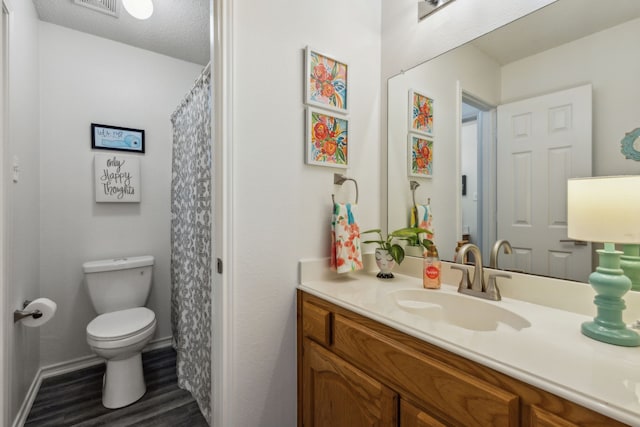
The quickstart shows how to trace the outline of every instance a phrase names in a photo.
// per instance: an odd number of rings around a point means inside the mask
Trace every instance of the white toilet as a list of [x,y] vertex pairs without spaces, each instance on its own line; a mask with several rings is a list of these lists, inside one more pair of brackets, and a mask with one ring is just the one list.
[[144,307],[151,289],[152,269],[154,262],[154,256],[140,256],[125,258],[89,262],[82,264],[89,295],[96,312],[100,314],[87,325],[87,342],[95,353],[106,360],[106,371],[103,381],[103,389],[102,402],[105,407],[113,409],[126,406],[140,399],[146,392],[142,366],[141,351],[153,336],[156,328],[155,312]]

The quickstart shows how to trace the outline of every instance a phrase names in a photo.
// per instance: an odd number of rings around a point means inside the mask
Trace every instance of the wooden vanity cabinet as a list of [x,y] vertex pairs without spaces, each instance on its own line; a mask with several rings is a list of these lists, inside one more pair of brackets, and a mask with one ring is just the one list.
[[335,426],[366,427],[391,427],[397,425],[397,393],[359,370],[324,348],[310,340],[306,339],[303,364],[305,381],[303,385],[303,395],[305,408],[303,425],[316,427]]
[[388,427],[397,426],[404,427],[481,426],[568,427],[572,426],[609,427],[625,425],[600,414],[449,352],[299,290],[298,299],[298,427]]
[[401,399],[400,402],[400,421],[399,426],[404,427],[447,427],[447,425],[432,417],[430,414],[406,401]]

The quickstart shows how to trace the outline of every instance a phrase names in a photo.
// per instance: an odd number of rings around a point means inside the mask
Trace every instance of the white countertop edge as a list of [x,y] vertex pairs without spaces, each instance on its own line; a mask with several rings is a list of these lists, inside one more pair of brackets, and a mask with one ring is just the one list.
[[322,299],[388,326],[419,339],[507,375],[590,409],[609,417],[632,426],[640,426],[640,415],[634,413],[621,408],[612,406],[608,403],[540,377],[531,374],[515,367],[498,362],[490,358],[443,340],[428,333],[414,329],[405,325],[344,301],[335,298],[322,292],[318,291],[303,283],[298,286],[299,289]]

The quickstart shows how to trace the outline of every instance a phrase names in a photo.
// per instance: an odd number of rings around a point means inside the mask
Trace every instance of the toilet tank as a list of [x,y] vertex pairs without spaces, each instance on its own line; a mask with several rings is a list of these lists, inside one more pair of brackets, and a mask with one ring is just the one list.
[[152,269],[154,262],[154,256],[139,256],[86,262],[83,266],[86,284],[90,298],[95,309],[98,314],[145,306],[151,288],[152,278]]

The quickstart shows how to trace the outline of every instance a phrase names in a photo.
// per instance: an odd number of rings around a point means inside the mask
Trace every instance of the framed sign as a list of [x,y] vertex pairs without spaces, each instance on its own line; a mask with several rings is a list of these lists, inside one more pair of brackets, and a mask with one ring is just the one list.
[[94,158],[95,188],[95,198],[96,202],[140,202],[140,165],[138,157],[115,154],[96,154]]
[[115,150],[136,152],[141,153],[145,153],[145,131],[143,130],[120,127],[91,123],[92,145],[93,149]]

